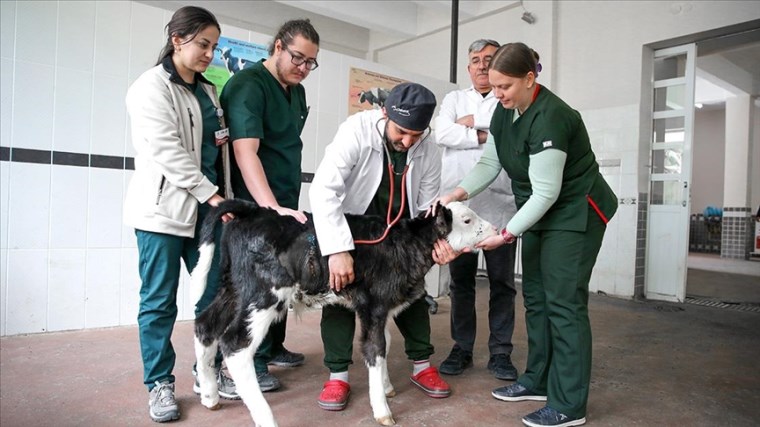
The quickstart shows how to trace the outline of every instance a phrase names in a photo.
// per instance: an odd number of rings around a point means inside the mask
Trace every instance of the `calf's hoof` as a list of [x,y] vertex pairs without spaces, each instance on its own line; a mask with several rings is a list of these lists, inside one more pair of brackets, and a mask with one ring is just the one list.
[[201,398],[201,402],[203,406],[210,410],[215,410],[219,409],[220,406],[218,394],[215,398],[207,397],[203,397]]
[[388,398],[396,397],[395,396],[396,394],[395,389],[391,388],[390,390],[385,392],[385,396]]
[[396,424],[394,420],[391,415],[390,415],[375,419],[381,425],[388,426],[392,426]]
[[210,407],[207,407],[208,410],[214,411],[218,410],[223,406],[219,403],[217,403],[217,404]]

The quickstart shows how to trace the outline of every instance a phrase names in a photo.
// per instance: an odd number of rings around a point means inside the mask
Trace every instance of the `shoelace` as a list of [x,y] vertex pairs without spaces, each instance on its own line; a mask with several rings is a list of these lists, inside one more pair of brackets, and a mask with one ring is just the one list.
[[170,384],[161,384],[156,387],[159,387],[157,394],[158,400],[163,406],[167,406],[175,404],[175,398],[173,390]]

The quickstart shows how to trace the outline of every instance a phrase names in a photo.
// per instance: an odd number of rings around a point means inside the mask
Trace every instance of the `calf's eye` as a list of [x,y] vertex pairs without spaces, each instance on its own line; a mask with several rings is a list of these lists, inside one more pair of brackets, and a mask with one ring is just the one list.
[[462,221],[466,224],[470,224],[471,220],[472,219],[467,218]]

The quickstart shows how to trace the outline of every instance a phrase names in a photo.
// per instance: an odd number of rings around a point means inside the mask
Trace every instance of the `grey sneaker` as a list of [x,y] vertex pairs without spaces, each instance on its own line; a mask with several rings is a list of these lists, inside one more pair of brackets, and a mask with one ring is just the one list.
[[149,393],[149,412],[151,419],[155,422],[166,422],[179,419],[180,413],[174,396],[175,387],[174,383],[169,383],[168,381],[160,382],[156,381],[154,388]]
[[267,364],[282,367],[295,367],[299,366],[303,364],[305,360],[304,354],[292,352],[288,350],[283,347],[283,350],[279,353],[273,356],[271,360]]
[[264,372],[260,373],[257,373],[257,380],[259,384],[260,389],[262,392],[275,391],[281,387],[279,380],[268,372]]
[[[217,383],[219,396],[225,399],[232,400],[239,400],[240,398],[236,391],[236,387],[233,379],[226,374],[225,370],[221,369],[217,372]],[[198,379],[196,367],[194,365],[192,371],[194,379],[193,391],[199,395],[201,394],[200,385]]]

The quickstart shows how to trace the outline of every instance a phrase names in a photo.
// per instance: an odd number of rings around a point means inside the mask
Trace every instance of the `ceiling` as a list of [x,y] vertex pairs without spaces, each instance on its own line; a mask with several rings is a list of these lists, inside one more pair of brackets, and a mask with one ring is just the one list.
[[[281,23],[283,16],[310,18],[316,27],[320,28],[321,44],[326,49],[362,58],[367,57],[371,50],[403,41],[449,26],[451,22],[451,0],[396,0],[374,1],[338,0],[328,1],[302,0],[277,0],[225,1],[200,0],[192,3],[207,8],[218,16],[221,22],[233,25],[243,23],[251,24],[273,34]],[[699,55],[697,62],[696,101],[707,106],[723,105],[726,98],[739,93],[748,93],[754,96],[760,96],[760,28],[706,40],[697,44]],[[510,1],[468,0],[459,2],[459,21],[464,22],[507,8],[524,8],[521,1]],[[184,5],[184,1],[154,1],[146,0],[142,3],[177,9]],[[239,25],[245,28],[252,25]]]
[[746,31],[697,43],[698,58],[696,63],[697,67],[696,90],[695,102],[703,105],[706,109],[723,108],[727,98],[742,94],[748,94],[756,97],[760,96],[760,28]]

